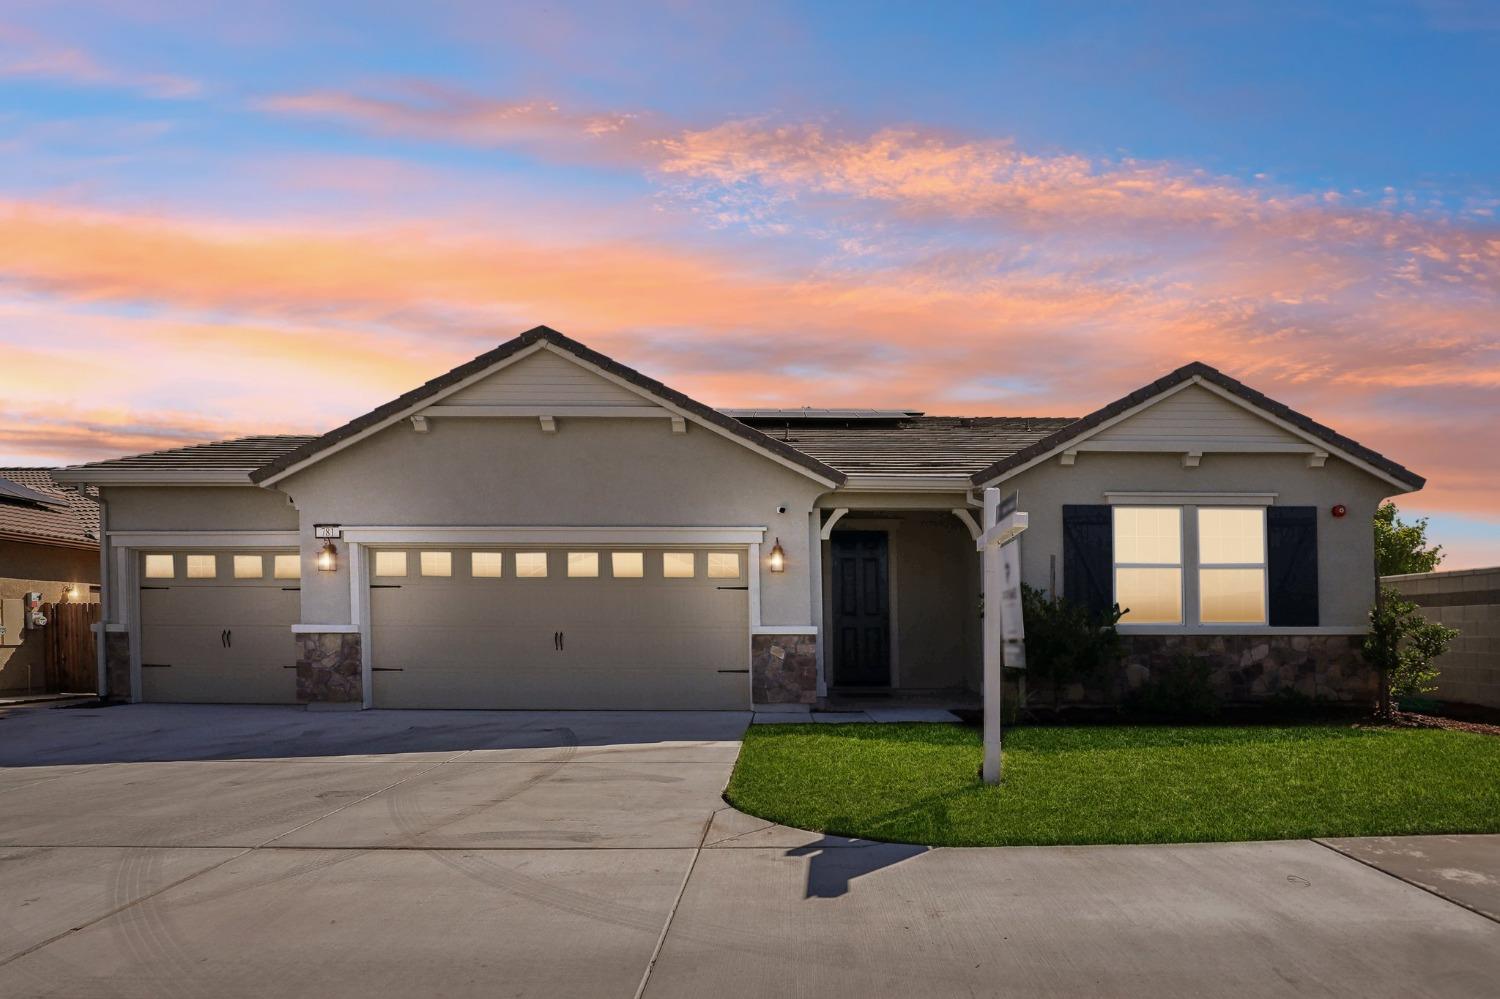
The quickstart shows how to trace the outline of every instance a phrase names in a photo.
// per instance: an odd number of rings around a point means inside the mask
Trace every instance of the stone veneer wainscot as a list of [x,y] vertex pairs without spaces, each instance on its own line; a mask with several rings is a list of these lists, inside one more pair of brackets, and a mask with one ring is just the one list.
[[816,680],[816,637],[809,635],[762,635],[751,636],[751,676],[752,700],[754,704],[795,704],[812,705],[817,701]]
[[356,633],[303,633],[297,635],[298,657],[296,664],[297,700],[302,703],[329,703],[346,704],[362,702],[361,637]]

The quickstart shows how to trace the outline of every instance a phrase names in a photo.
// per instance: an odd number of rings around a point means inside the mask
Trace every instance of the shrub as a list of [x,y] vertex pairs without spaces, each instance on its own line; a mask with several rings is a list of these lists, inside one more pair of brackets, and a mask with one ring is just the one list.
[[1406,599],[1393,587],[1381,586],[1376,603],[1370,614],[1370,628],[1363,645],[1363,652],[1368,662],[1378,670],[1381,680],[1380,715],[1389,716],[1392,699],[1410,699],[1434,691],[1438,670],[1432,666],[1432,660],[1443,654],[1459,631],[1425,620],[1415,603]]
[[1186,655],[1179,655],[1165,665],[1153,668],[1144,683],[1127,694],[1125,704],[1128,711],[1139,714],[1177,719],[1214,718],[1220,713],[1221,705],[1211,681],[1213,666],[1206,660]]
[[1120,641],[1116,625],[1122,613],[1118,605],[1101,614],[1090,612],[1086,607],[1023,584],[1022,590],[1028,670],[1051,683],[1054,711],[1059,707],[1061,691],[1064,685],[1096,674],[1118,663]]

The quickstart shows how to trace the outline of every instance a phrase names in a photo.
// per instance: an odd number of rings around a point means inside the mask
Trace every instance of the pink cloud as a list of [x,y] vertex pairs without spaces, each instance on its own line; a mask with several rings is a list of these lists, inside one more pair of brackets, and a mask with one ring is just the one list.
[[53,43],[25,29],[0,24],[0,78],[26,78],[60,82],[77,86],[109,88],[133,91],[156,99],[181,99],[197,96],[203,89],[198,81],[178,75],[127,70],[104,63],[91,53],[76,47]]

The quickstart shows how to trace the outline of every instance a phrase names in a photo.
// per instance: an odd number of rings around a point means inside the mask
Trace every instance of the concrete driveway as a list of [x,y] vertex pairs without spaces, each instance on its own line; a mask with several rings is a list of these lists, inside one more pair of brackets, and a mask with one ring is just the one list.
[[[736,813],[720,800],[748,716],[731,713],[374,712],[312,715],[296,709],[141,705],[101,709],[16,709],[0,717],[0,996],[755,996],[759,995],[1492,996],[1500,976],[1500,924],[1482,913],[1500,893],[1500,840],[1487,836],[1407,840],[1136,847],[943,850],[852,842],[782,828]],[[1462,906],[1415,885],[1425,878],[1450,881]]]

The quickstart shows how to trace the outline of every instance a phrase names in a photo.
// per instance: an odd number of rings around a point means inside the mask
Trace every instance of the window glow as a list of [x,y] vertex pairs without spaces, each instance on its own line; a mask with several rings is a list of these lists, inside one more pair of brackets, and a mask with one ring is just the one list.
[[1114,507],[1114,559],[1117,564],[1146,564],[1181,565],[1181,509],[1177,507],[1118,507]]
[[217,561],[215,555],[189,554],[186,558],[186,577],[192,579],[212,579],[217,577]]
[[1198,509],[1199,562],[1206,565],[1235,564],[1258,565],[1264,563],[1265,541],[1265,515],[1263,509],[1202,507]]
[[150,578],[173,578],[175,573],[174,564],[174,556],[170,554],[147,554],[145,558],[145,577]]
[[1266,622],[1265,583],[1265,570],[1261,568],[1212,568],[1200,570],[1200,620],[1205,623],[1225,623],[1262,624]]
[[695,574],[695,554],[691,552],[663,552],[663,578],[693,578]]
[[263,559],[261,555],[251,555],[235,554],[233,558],[233,574],[235,579],[257,579],[262,578],[264,572]]
[[375,575],[382,577],[403,577],[407,575],[407,553],[403,551],[376,551],[375,556]]
[[740,578],[740,557],[738,552],[709,552],[707,556],[707,571],[709,578]]
[[451,552],[443,551],[422,551],[419,558],[421,575],[425,577],[450,577],[452,573],[452,559]]
[[296,554],[276,554],[274,558],[273,578],[282,579],[300,579],[301,556]]
[[599,558],[597,552],[568,552],[567,557],[567,576],[574,578],[595,578],[599,576]]
[[642,552],[612,552],[611,557],[612,574],[614,578],[642,578],[644,574],[644,558]]
[[475,578],[501,578],[503,571],[503,552],[479,552],[471,552],[471,576]]
[[1124,612],[1120,622],[1134,624],[1178,624],[1182,622],[1182,570],[1178,568],[1117,568],[1115,572],[1115,599]]
[[516,565],[516,577],[521,578],[544,578],[548,575],[547,556],[546,552],[520,552],[515,555]]

